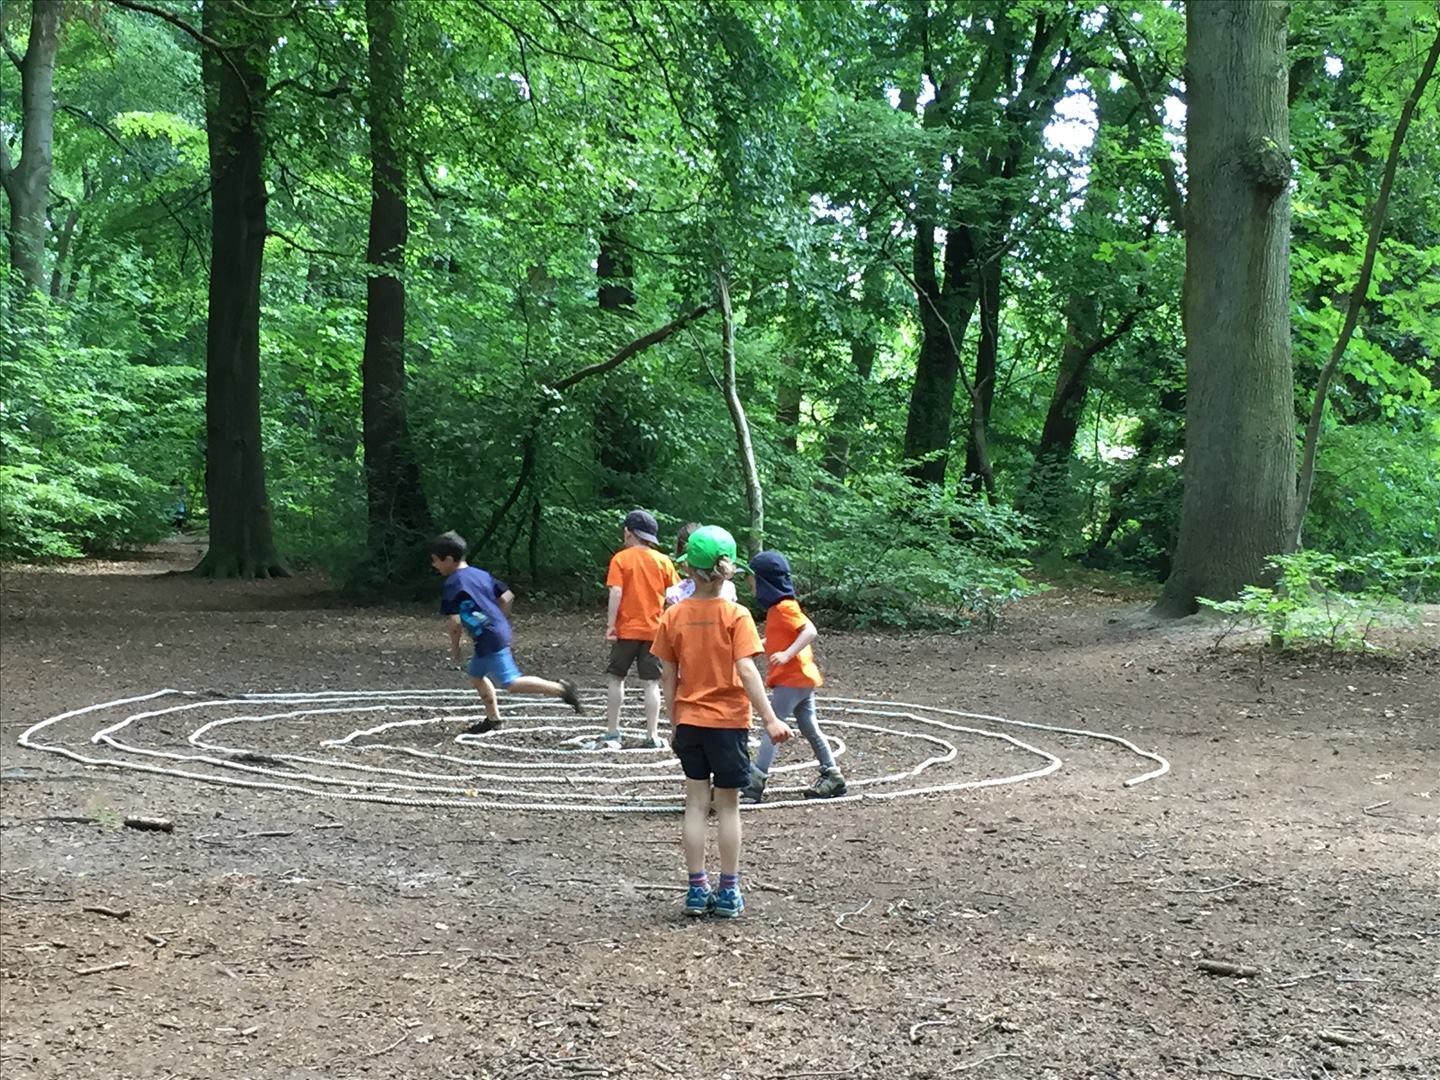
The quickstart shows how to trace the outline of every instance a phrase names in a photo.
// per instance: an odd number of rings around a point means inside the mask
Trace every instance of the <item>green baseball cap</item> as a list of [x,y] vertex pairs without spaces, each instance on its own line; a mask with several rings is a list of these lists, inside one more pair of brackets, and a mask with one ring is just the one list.
[[702,526],[689,536],[684,553],[675,562],[706,571],[713,569],[722,557],[728,557],[735,566],[737,573],[748,572],[748,567],[738,559],[735,539],[726,529],[716,526]]

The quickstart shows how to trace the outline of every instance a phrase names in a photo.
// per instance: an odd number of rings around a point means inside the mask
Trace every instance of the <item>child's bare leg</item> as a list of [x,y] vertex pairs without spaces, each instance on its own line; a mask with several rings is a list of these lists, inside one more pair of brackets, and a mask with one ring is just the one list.
[[[682,846],[688,872],[692,874],[704,873],[705,868],[705,848],[707,824],[711,801],[711,786],[708,780],[686,779],[686,797],[682,833]],[[738,807],[736,813],[738,819]]]
[[658,737],[658,726],[661,704],[661,692],[658,680],[643,680],[642,685],[646,731],[648,737],[653,740]]
[[607,729],[608,733],[619,733],[619,717],[623,698],[624,678],[613,675],[607,675],[607,690],[606,707]]
[[[739,806],[739,790],[731,788],[716,788],[712,796],[716,811],[721,871],[724,875],[738,875],[741,848],[742,830]],[[687,802],[687,823],[688,819],[688,806]]]
[[564,688],[557,682],[533,676],[522,676],[509,684],[506,688],[507,692],[531,694],[558,697],[563,696]]
[[488,678],[472,678],[472,684],[481,697],[484,704],[487,716],[491,719],[499,719],[498,698],[494,687]]

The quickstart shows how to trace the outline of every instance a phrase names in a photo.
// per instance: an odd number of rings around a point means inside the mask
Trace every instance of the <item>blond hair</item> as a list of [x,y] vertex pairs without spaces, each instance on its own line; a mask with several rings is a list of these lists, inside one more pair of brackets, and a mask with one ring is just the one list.
[[698,582],[707,583],[731,581],[734,577],[736,570],[734,563],[728,556],[721,556],[713,568],[706,570],[691,566],[687,568],[690,576]]

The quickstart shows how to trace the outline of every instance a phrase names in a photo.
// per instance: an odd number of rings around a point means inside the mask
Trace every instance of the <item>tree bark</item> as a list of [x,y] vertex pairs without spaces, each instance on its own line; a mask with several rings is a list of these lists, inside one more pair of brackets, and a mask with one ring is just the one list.
[[792,371],[788,371],[783,374],[777,390],[776,421],[780,431],[780,446],[792,455],[798,452],[798,430],[803,393],[803,388],[798,374]]
[[1186,281],[1183,307],[1187,378],[1185,484],[1175,562],[1155,611],[1164,616],[1184,616],[1197,610],[1197,597],[1227,599],[1264,575],[1266,558],[1291,548],[1295,503],[1295,449],[1289,331],[1289,278],[1290,168],[1285,54],[1287,6],[1253,0],[1211,0],[1187,6],[1188,180]]
[[422,555],[433,526],[408,430],[406,398],[404,258],[408,237],[407,177],[402,142],[405,66],[405,6],[403,0],[366,0],[370,84],[369,117],[372,193],[367,260],[371,270],[367,280],[367,315],[362,369],[363,431],[368,510],[368,568],[372,577],[383,582],[412,578],[424,562]]
[[207,493],[210,521],[209,548],[195,572],[203,576],[258,578],[289,575],[275,548],[265,481],[260,419],[259,320],[261,267],[267,228],[267,194],[263,171],[265,151],[265,101],[273,21],[252,18],[240,5],[206,3],[203,9],[204,36],[230,44],[223,59],[213,47],[202,51],[211,175],[212,236],[206,359]]
[[875,261],[866,266],[862,276],[858,313],[858,325],[852,327],[848,334],[850,358],[854,382],[847,386],[842,384],[838,397],[834,422],[827,431],[822,466],[837,481],[843,481],[849,471],[850,438],[866,419],[866,391],[878,352],[877,328],[883,316],[886,274],[883,262]]
[[38,292],[45,289],[46,216],[49,202],[49,185],[53,166],[54,80],[62,4],[60,0],[32,0],[29,39],[24,57],[20,60],[22,133],[20,157],[12,168],[5,142],[0,138],[0,183],[6,193],[10,208],[8,244],[10,265],[26,289]]
[[979,299],[980,329],[965,471],[967,481],[974,490],[984,490],[993,497],[996,488],[988,450],[988,431],[995,394],[998,368],[999,319],[1002,277],[1001,259],[998,254],[981,265]]
[[720,274],[717,278],[722,317],[722,356],[724,393],[736,435],[738,454],[744,477],[749,519],[746,546],[750,557],[757,555],[764,548],[764,521],[763,494],[747,419],[737,389],[733,315],[728,283],[724,275]]

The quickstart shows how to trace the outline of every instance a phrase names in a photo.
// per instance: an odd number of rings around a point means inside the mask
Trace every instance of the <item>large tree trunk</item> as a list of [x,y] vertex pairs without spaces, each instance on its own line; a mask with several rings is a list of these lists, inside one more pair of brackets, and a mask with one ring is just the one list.
[[32,0],[29,40],[24,58],[20,61],[22,131],[20,156],[12,169],[5,141],[0,138],[0,181],[7,196],[10,209],[8,240],[10,265],[26,288],[39,292],[45,288],[45,256],[46,218],[53,161],[54,80],[62,0]]
[[1226,599],[1264,575],[1266,557],[1290,549],[1295,502],[1295,449],[1293,384],[1290,359],[1288,246],[1290,217],[1285,4],[1252,0],[1212,0],[1187,6],[1187,142],[1189,191],[1184,309],[1187,380],[1185,486],[1174,568],[1155,610],[1175,617],[1195,612],[1198,597]]
[[367,280],[367,316],[363,360],[363,421],[368,509],[369,572],[381,582],[413,577],[424,565],[423,550],[433,526],[408,431],[406,403],[404,256],[408,237],[407,182],[400,135],[404,117],[405,35],[403,0],[366,0],[370,79],[369,124],[372,171],[372,197],[367,259],[372,271]]
[[202,13],[205,34],[228,45],[225,59],[208,47],[202,54],[211,174],[212,235],[206,363],[207,466],[206,483],[210,522],[209,548],[195,572],[214,577],[269,577],[289,574],[275,549],[264,472],[260,418],[259,326],[261,265],[267,232],[264,133],[268,68],[273,20],[252,18],[240,5],[205,3]]

